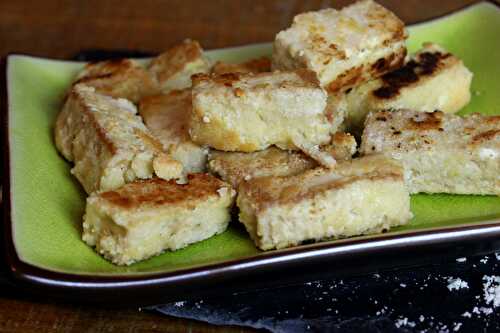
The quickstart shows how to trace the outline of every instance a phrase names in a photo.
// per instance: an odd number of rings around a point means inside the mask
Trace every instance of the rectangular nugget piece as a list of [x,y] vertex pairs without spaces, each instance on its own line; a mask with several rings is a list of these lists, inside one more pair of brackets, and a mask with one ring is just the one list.
[[193,141],[201,145],[207,145],[219,150],[249,152],[262,150],[274,144],[284,149],[298,149],[297,143],[323,144],[329,141],[332,126],[327,116],[327,94],[318,84],[311,72],[300,70],[292,72],[278,72],[254,74],[233,73],[218,75],[198,75],[193,77],[193,90],[192,94],[193,110],[190,125],[190,134]]
[[306,68],[315,72],[322,86],[330,92],[344,91],[349,88],[361,83],[379,76],[402,65],[406,54],[405,42],[407,35],[403,22],[388,10],[371,0],[363,0],[355,3],[338,11],[332,8],[297,15],[294,19],[291,27],[277,34],[274,44],[273,57],[273,69],[287,69]]
[[147,129],[138,115],[135,105],[125,99],[117,99],[97,93],[94,88],[79,83],[73,87],[56,121],[55,132],[55,142],[58,149],[67,160],[75,162],[71,172],[81,183],[88,194],[98,190],[108,190],[115,189],[138,178],[143,179],[157,176],[164,179],[177,178],[182,175],[182,165],[163,152],[161,144]]
[[180,90],[186,88],[191,87],[191,75],[199,73],[206,73],[210,72],[211,62],[204,54],[199,42],[187,39],[181,43],[172,47],[152,60],[148,67],[149,70],[157,80],[162,92],[167,92],[171,90]]
[[196,144],[191,140],[188,130],[192,106],[190,89],[183,90],[175,90],[165,94],[148,97],[140,101],[139,108],[139,112],[148,128],[163,145],[165,149],[169,152],[174,159],[182,163],[185,173],[192,173],[203,172],[206,168],[207,156],[209,149]]
[[[242,181],[261,177],[272,176],[289,176],[298,174],[318,166],[317,162],[303,153],[302,152],[282,150],[275,147],[271,147],[261,151],[250,153],[233,152],[211,151],[209,158],[209,170],[220,177],[225,181],[229,183],[236,189]],[[349,160],[356,151],[356,142],[353,136],[347,133],[338,132],[333,136],[331,144],[324,148],[334,159],[340,161]]]
[[118,59],[87,64],[81,72],[77,76],[74,84],[83,83],[88,86],[94,87],[97,92],[116,98],[125,98],[136,103],[143,97],[159,93],[159,88],[156,82],[148,71],[144,68],[136,61],[128,59]]
[[348,130],[361,132],[365,118],[368,112],[389,109],[409,109],[419,111],[431,112],[438,110],[447,113],[455,113],[470,102],[470,87],[473,75],[465,66],[461,60],[436,44],[426,43],[404,66],[388,73],[379,78],[352,89],[347,95],[347,115],[345,121]]
[[304,241],[313,240],[317,241],[333,238],[347,237],[380,232],[395,226],[406,224],[412,216],[410,209],[410,197],[404,183],[402,166],[395,161],[383,156],[370,156],[341,163],[333,170],[321,168],[311,170],[299,175],[288,177],[266,177],[244,182],[240,186],[237,201],[240,212],[239,217],[257,246],[263,250],[276,249],[299,245]]
[[211,73],[217,74],[238,73],[254,73],[271,72],[271,60],[267,57],[260,57],[262,58],[251,59],[245,62],[241,63],[228,63],[220,61],[217,61],[211,70]]
[[92,194],[88,197],[83,225],[83,240],[107,259],[118,265],[127,265],[159,254],[166,250],[178,250],[190,244],[204,240],[225,231],[230,220],[230,209],[234,200],[235,192],[229,185],[208,174],[189,175],[187,184],[178,184],[174,181],[167,181],[157,178],[129,183],[116,190]]
[[405,180],[410,192],[469,194],[492,195],[500,195],[500,116],[487,116],[476,114],[464,117],[440,112],[429,113],[406,110],[397,111],[383,111],[371,113],[367,116],[365,129],[362,138],[361,153],[366,155],[376,153],[381,153],[401,161],[405,169]]

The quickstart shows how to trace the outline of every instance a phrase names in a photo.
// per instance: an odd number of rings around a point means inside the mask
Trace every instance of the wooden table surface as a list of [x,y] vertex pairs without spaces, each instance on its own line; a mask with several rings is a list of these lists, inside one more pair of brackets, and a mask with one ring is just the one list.
[[[68,58],[84,49],[131,49],[152,52],[160,52],[175,43],[186,38],[197,39],[207,49],[271,41],[279,30],[289,25],[294,15],[300,12],[332,6],[341,7],[353,1],[347,0],[328,1],[324,0],[283,0],[279,1],[261,0],[212,0],[208,1],[188,0],[110,0],[64,1],[52,0],[38,1],[34,0],[16,1],[0,0],[0,56],[4,57],[10,52],[15,52],[62,59]],[[145,312],[137,309],[120,309],[98,308],[85,305],[59,303],[32,295],[20,296],[18,291],[10,291],[0,285],[0,332],[173,332],[253,332],[254,330],[231,327],[219,327],[189,320],[177,319]],[[471,0],[379,0],[382,4],[392,10],[407,23],[415,22],[438,16],[477,1]]]

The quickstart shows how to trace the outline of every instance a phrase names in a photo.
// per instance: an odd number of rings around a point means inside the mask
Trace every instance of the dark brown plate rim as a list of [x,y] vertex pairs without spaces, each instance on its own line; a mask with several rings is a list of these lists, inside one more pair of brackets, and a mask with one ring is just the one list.
[[[335,275],[363,273],[380,269],[402,265],[406,262],[418,262],[410,256],[421,255],[426,258],[458,256],[490,252],[500,247],[500,218],[471,225],[467,225],[429,229],[382,235],[375,238],[356,238],[339,241],[318,243],[279,251],[263,253],[256,256],[168,272],[159,272],[134,275],[91,275],[57,272],[35,266],[22,261],[16,252],[12,232],[10,185],[10,143],[8,122],[7,57],[1,63],[2,84],[1,89],[4,154],[3,173],[3,207],[5,256],[9,277],[15,282],[39,292],[64,298],[99,303],[120,300],[125,304],[150,304],[196,296],[255,289],[305,281],[318,274],[331,274]],[[451,12],[419,23],[430,22],[476,5],[476,2]],[[488,2],[500,7],[494,0],[482,2]]]

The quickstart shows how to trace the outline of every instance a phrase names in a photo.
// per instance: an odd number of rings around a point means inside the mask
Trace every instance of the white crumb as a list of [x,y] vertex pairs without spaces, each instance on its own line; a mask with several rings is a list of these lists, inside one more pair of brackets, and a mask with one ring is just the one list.
[[460,328],[462,325],[462,323],[456,323],[453,329],[453,331],[457,331],[461,329]]
[[500,304],[500,276],[489,276],[485,275],[484,277],[483,275],[483,281],[487,281],[483,283],[484,300],[485,300],[487,305],[488,304],[493,303],[493,307],[498,307]]
[[462,317],[471,318],[471,316],[472,316],[470,312],[467,311],[465,312],[461,315]]
[[451,291],[453,290],[457,290],[461,289],[466,288],[468,289],[469,287],[467,282],[460,279],[461,278],[457,278],[455,279],[452,278],[448,279],[448,284],[447,288]]
[[204,116],[202,120],[203,120],[204,123],[210,123],[210,118],[206,116]]
[[456,261],[461,263],[466,261],[468,259],[465,257],[459,257],[461,258],[457,258]]
[[493,313],[493,309],[491,308],[482,307],[478,309],[480,310],[479,311],[486,315],[491,315],[489,314]]
[[398,319],[396,321],[395,326],[398,328],[405,326],[411,327],[415,327],[416,325],[416,323],[412,321],[409,321],[408,318],[404,317],[406,318]]
[[179,302],[175,302],[174,305],[176,307],[180,307],[184,306],[185,302],[186,301],[177,301]]

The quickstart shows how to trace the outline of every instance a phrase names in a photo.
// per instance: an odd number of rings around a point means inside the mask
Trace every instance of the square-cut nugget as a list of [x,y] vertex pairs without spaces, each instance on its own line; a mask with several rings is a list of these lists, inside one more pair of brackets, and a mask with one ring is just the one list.
[[405,180],[411,193],[441,193],[493,195],[500,195],[500,116],[486,116],[478,114],[473,114],[463,118],[456,115],[439,112],[428,113],[405,110],[397,111],[383,111],[371,113],[367,116],[365,129],[362,138],[361,153],[366,155],[376,153],[381,153],[401,161],[405,169]]
[[363,0],[344,8],[339,11],[331,8],[297,15],[294,19],[291,27],[277,34],[274,44],[273,59],[273,68],[283,70],[287,69],[306,68],[315,72],[322,86],[330,92],[335,92],[346,89],[379,76],[402,65],[406,54],[405,42],[407,35],[403,22],[388,10],[371,0]]
[[136,103],[143,97],[159,93],[159,88],[156,82],[149,72],[136,61],[128,59],[118,59],[87,64],[81,72],[77,75],[75,84],[82,83],[95,88],[97,92],[116,98],[125,98]]
[[402,166],[395,161],[383,156],[372,156],[341,163],[333,170],[321,168],[310,170],[298,175],[289,177],[265,177],[241,183],[237,200],[240,213],[239,217],[257,246],[263,250],[295,246],[306,240],[321,240],[380,232],[389,228],[407,223],[412,216],[410,209],[410,197],[404,183]]
[[260,58],[252,59],[242,63],[229,63],[218,61],[214,65],[211,70],[211,73],[217,74],[238,73],[254,73],[271,72],[271,60],[267,57],[262,57]]
[[152,60],[148,67],[149,71],[153,74],[161,88],[162,92],[167,92],[171,90],[180,90],[186,88],[191,87],[191,75],[199,73],[208,73],[211,66],[211,61],[204,54],[199,42],[187,39],[181,43],[172,47]]
[[190,125],[190,135],[194,142],[212,147],[219,150],[249,152],[262,150],[272,145],[276,145],[284,149],[298,149],[300,143],[321,144],[329,142],[332,125],[327,116],[327,93],[319,86],[312,72],[300,70],[291,72],[278,72],[254,74],[233,73],[218,75],[198,75],[193,77],[193,90],[192,94],[193,110]]
[[116,264],[127,265],[157,255],[166,250],[176,250],[211,237],[225,231],[230,220],[230,209],[234,200],[235,192],[229,185],[206,173],[189,175],[187,184],[178,184],[174,181],[166,181],[158,178],[133,182],[113,191],[94,193],[88,197],[83,225],[83,240],[106,258]]
[[139,107],[139,112],[148,128],[163,145],[173,158],[182,163],[185,173],[193,173],[202,172],[206,169],[207,156],[209,149],[196,144],[191,140],[188,130],[192,106],[190,89],[186,89],[181,91],[175,90],[165,94],[147,97],[140,102]]
[[93,87],[79,84],[73,87],[56,121],[55,132],[55,142],[58,149],[67,160],[75,162],[71,172],[80,181],[87,193],[99,190],[109,190],[117,188],[136,179],[150,178],[155,175],[163,179],[177,178],[182,175],[182,165],[163,152],[161,144],[147,129],[138,115],[135,105],[125,99],[117,99],[97,93]]
[[348,129],[361,132],[364,120],[368,112],[390,109],[409,109],[419,111],[431,112],[438,110],[448,113],[455,113],[470,102],[470,87],[473,75],[465,66],[461,60],[436,44],[426,43],[404,66],[388,73],[377,79],[373,80],[353,89],[346,95],[347,107],[346,125]]
[[[242,181],[267,176],[289,176],[298,174],[310,169],[317,167],[318,163],[313,159],[301,152],[295,151],[282,150],[275,147],[271,147],[261,151],[250,153],[233,152],[211,151],[209,158],[209,170],[231,184],[236,190]],[[328,154],[337,161],[349,160],[356,151],[356,142],[353,136],[347,133],[338,132],[333,136],[332,141],[328,146],[323,147],[323,151]]]

